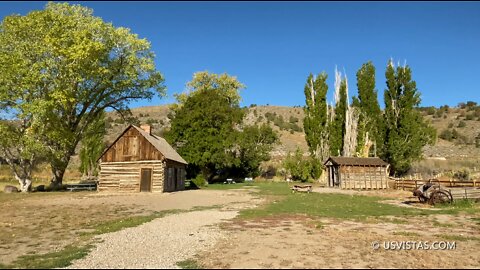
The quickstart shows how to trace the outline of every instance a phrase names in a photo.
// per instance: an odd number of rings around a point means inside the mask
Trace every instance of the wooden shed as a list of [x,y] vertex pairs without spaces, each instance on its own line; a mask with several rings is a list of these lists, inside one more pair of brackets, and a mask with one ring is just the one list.
[[389,164],[383,161],[382,159],[374,157],[365,158],[351,157],[329,157],[324,163],[327,173],[327,182],[329,187],[339,187],[343,189],[383,189],[388,188],[388,168]]
[[100,169],[98,187],[98,191],[141,192],[167,192],[183,190],[185,185],[186,167],[187,163],[168,143],[165,139],[151,133],[151,128],[148,124],[140,127],[130,125],[104,152],[99,159],[100,161]]

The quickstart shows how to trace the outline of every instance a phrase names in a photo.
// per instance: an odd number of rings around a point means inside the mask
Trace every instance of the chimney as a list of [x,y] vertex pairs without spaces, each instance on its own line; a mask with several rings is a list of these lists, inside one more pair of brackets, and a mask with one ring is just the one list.
[[151,126],[147,124],[143,124],[139,127],[142,129],[147,133],[150,135],[151,135]]

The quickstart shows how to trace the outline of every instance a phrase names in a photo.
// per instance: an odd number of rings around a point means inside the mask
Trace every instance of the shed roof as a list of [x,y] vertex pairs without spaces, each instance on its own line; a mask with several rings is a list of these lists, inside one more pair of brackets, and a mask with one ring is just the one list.
[[174,161],[176,161],[180,163],[187,164],[187,163],[173,148],[164,138],[145,132],[142,128],[132,125],[135,129],[141,133],[153,146],[165,156],[165,158]]
[[330,160],[334,165],[355,166],[388,166],[388,163],[377,157],[359,158],[361,157],[329,157],[324,163],[325,166]]

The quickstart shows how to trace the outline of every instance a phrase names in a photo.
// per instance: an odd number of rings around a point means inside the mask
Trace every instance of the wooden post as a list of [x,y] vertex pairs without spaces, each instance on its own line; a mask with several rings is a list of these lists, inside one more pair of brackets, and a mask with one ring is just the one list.
[[366,175],[366,171],[365,166],[363,166],[364,174],[364,185],[365,185],[364,187],[367,191],[367,186]]

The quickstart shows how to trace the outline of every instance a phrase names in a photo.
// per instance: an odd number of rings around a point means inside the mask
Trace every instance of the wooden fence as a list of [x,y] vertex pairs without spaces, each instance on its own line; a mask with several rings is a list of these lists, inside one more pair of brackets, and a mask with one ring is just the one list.
[[[432,179],[431,181],[434,183],[440,184],[442,186],[446,188],[451,187],[451,188],[460,187],[466,188],[471,187],[475,188],[480,187],[480,181],[476,180],[468,181],[460,181],[446,180],[442,180]],[[416,189],[420,186],[426,183],[428,180],[405,179],[389,178],[395,182],[394,187],[396,189],[408,190],[412,190],[412,191]]]

